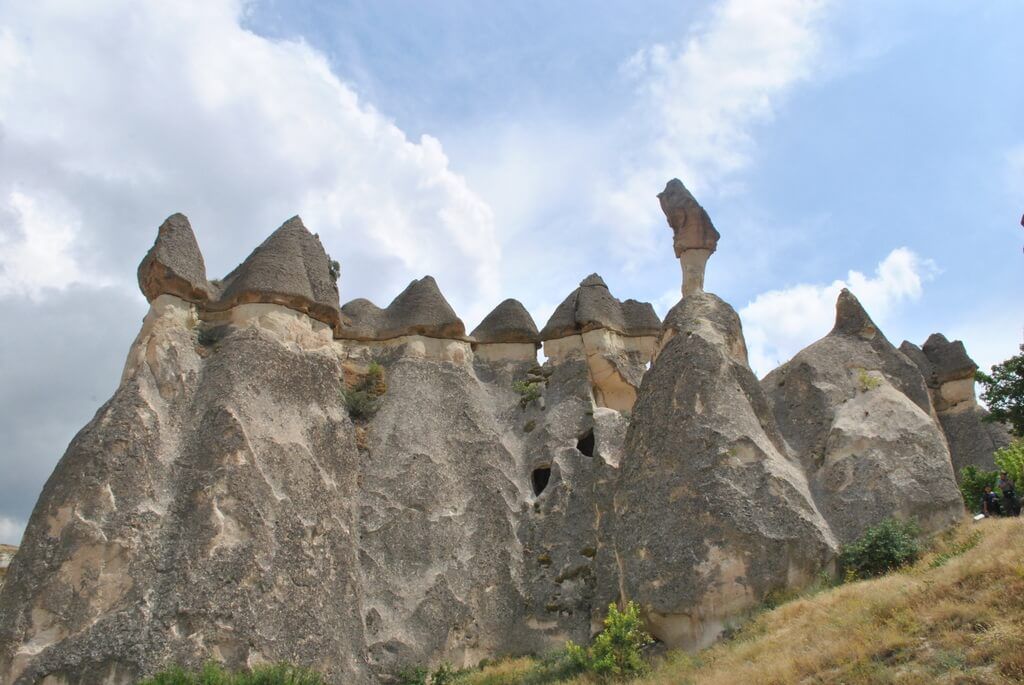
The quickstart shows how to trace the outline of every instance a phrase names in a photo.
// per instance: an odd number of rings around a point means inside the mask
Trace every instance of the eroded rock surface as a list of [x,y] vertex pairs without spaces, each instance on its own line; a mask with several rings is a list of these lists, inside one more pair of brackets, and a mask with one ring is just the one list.
[[138,281],[141,290],[150,302],[163,294],[170,294],[190,302],[206,302],[217,291],[207,280],[205,263],[189,221],[183,214],[177,213],[167,218],[159,228],[156,240],[138,268]]
[[341,329],[339,337],[361,340],[389,340],[405,336],[416,335],[445,339],[466,339],[465,326],[444,297],[432,276],[426,276],[412,282],[385,309],[381,309],[364,299],[355,300],[345,305],[342,309],[346,319]]
[[844,289],[838,298],[836,322],[833,331],[766,376],[762,382],[780,430],[803,464],[815,501],[839,539],[846,543],[860,536],[866,528],[889,516],[918,519],[925,531],[937,531],[959,519],[964,507],[954,481],[948,446],[931,413],[931,403],[920,372],[908,358],[891,345],[851,293]]
[[621,476],[614,485],[612,509],[603,516],[608,533],[601,557],[618,569],[617,579],[623,598],[640,602],[655,636],[672,646],[697,649],[715,640],[731,617],[759,603],[772,591],[805,584],[828,563],[836,549],[835,540],[813,503],[803,474],[774,427],[768,403],[747,362],[739,319],[731,307],[713,295],[693,292],[666,316],[666,342],[644,379],[627,437]]

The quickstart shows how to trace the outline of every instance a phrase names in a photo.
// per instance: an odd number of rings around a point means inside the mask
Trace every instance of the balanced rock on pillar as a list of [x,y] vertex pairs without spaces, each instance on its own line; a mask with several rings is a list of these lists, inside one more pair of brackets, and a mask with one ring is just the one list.
[[658,195],[659,200],[668,222],[674,233],[674,251],[681,264],[683,275],[682,293],[684,297],[694,292],[703,291],[704,274],[707,260],[716,249],[720,235],[713,225],[709,216],[679,179],[672,179],[667,184],[664,191]]

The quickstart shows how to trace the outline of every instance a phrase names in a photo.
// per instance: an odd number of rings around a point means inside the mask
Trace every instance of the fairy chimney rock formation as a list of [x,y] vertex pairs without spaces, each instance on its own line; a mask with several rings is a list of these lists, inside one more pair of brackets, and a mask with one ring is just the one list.
[[853,294],[844,289],[837,298],[835,326],[828,335],[807,347],[761,381],[781,433],[803,465],[815,503],[840,541],[847,544],[861,535],[868,526],[885,517],[916,518],[926,532],[938,531],[959,519],[964,507],[954,480],[949,451],[943,435],[931,413],[931,405],[921,374],[909,359],[889,343]]
[[336,282],[331,272],[330,261],[318,237],[307,230],[299,217],[295,216],[283,224],[246,258],[244,262],[223,279],[221,296],[209,308],[216,311],[224,311],[246,304],[277,304],[303,313],[335,329],[340,323],[339,296]]
[[421,336],[440,339],[467,340],[465,327],[441,292],[434,278],[429,275],[412,281],[385,309],[381,309],[364,299],[353,300],[342,307],[344,318],[340,338],[368,341],[386,341],[409,336]]
[[188,218],[179,212],[167,218],[159,228],[155,243],[144,257],[138,269],[138,281],[140,289],[150,302],[165,294],[173,295],[190,302],[199,303],[209,301],[214,289],[207,280],[204,260]]
[[987,411],[977,403],[975,392],[975,376],[978,366],[968,355],[962,342],[958,340],[950,342],[943,334],[933,333],[921,347],[904,340],[899,349],[920,369],[949,447],[955,475],[959,480],[963,467],[970,466],[990,470],[995,468],[993,454],[996,450],[1009,444],[1011,436],[1003,424],[986,421]]
[[636,392],[647,365],[652,359],[661,324],[651,304],[632,300],[620,301],[613,296],[602,278],[596,274],[590,274],[557,308],[539,334],[546,355],[552,362],[581,357],[587,360],[591,372],[594,397],[598,405],[622,411],[629,411],[636,399]]
[[710,256],[716,249],[720,234],[715,228],[708,214],[679,179],[671,179],[658,197],[663,211],[674,235],[673,245],[676,257],[680,260],[683,278],[682,293],[684,297],[691,293],[703,290],[704,278],[706,264]]
[[515,299],[506,299],[491,311],[471,333],[477,355],[493,361],[499,361],[503,359],[528,361],[536,359],[536,351],[540,346],[540,338],[535,322],[523,305]]

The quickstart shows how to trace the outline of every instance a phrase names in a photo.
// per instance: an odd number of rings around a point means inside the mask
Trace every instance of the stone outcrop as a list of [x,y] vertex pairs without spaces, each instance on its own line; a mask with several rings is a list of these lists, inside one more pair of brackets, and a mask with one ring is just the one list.
[[703,291],[706,264],[711,254],[715,252],[720,235],[714,226],[708,214],[679,179],[672,179],[658,196],[659,202],[674,236],[673,245],[676,257],[680,260],[683,276],[682,293],[684,297],[693,292]]
[[899,349],[918,366],[924,378],[935,410],[949,447],[955,475],[959,479],[961,470],[967,466],[990,470],[995,468],[993,454],[996,450],[1009,444],[1012,436],[1003,424],[984,421],[988,412],[978,404],[975,393],[975,374],[978,369],[976,364],[968,355],[961,340],[950,342],[942,334],[934,333],[920,348],[905,340]]
[[167,218],[159,228],[156,240],[138,268],[138,281],[141,290],[150,302],[163,294],[169,294],[194,303],[206,302],[216,295],[216,290],[207,280],[205,263],[189,221],[183,214],[177,213]]
[[554,362],[571,358],[584,358],[589,366],[595,400],[599,406],[628,412],[634,404],[641,377],[653,356],[661,324],[651,305],[633,300],[618,301],[598,274],[590,274],[556,309],[540,333],[546,356]]
[[721,632],[730,618],[760,603],[770,592],[807,583],[833,557],[837,544],[814,504],[801,469],[788,455],[785,443],[775,429],[766,397],[747,363],[740,322],[734,310],[714,295],[696,292],[687,296],[666,316],[666,343],[644,379],[626,441],[626,455],[608,518],[609,540],[602,552],[614,561],[623,598],[640,602],[654,635],[671,646],[697,649],[711,643]]
[[917,519],[925,531],[938,531],[961,517],[964,508],[954,480],[948,446],[931,414],[930,400],[918,368],[883,336],[852,293],[844,289],[838,297],[836,322],[833,331],[766,376],[762,382],[780,430],[803,464],[816,504],[842,543],[856,539],[867,527],[888,516]]
[[434,338],[466,340],[465,326],[445,299],[432,276],[427,276],[411,282],[385,309],[381,309],[364,299],[355,300],[346,304],[342,309],[345,320],[339,337],[367,341],[385,341],[407,336],[422,336]]

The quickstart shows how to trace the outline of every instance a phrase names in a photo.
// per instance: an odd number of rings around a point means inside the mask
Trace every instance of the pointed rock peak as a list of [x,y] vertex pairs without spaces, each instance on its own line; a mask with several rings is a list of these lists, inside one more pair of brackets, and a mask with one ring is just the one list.
[[385,311],[385,325],[379,334],[385,338],[416,334],[441,338],[465,338],[465,327],[444,296],[434,278],[428,275],[420,279],[412,281],[392,302]]
[[923,353],[932,366],[935,381],[941,384],[953,380],[972,378],[979,367],[969,356],[962,341],[958,340],[950,342],[942,333],[933,333],[922,346]]
[[192,302],[204,302],[210,297],[211,287],[207,280],[204,260],[188,218],[179,212],[168,217],[161,225],[155,242],[142,261],[138,270],[138,281],[143,294],[151,301],[163,294],[170,294]]
[[629,336],[657,335],[660,331],[660,323],[650,304],[629,300],[625,303],[621,302],[612,295],[603,279],[597,274],[591,274],[558,306],[540,333],[540,340],[552,340],[603,328]]
[[329,258],[318,237],[308,231],[299,217],[295,216],[284,223],[247,257],[245,261],[224,279],[225,289],[217,308],[226,309],[240,304],[260,302],[280,304],[305,313],[333,326],[337,326],[340,320],[338,291]]
[[607,289],[607,286],[601,276],[596,273],[592,273],[580,282],[580,287],[598,286]]
[[836,306],[836,318],[832,334],[839,334],[854,335],[869,339],[874,337],[878,330],[874,323],[859,301],[848,289],[844,288],[839,295]]
[[506,299],[484,318],[482,322],[474,329],[471,335],[478,343],[538,343],[540,338],[534,321],[523,305],[515,299]]
[[673,178],[667,182],[664,190],[657,195],[662,204],[663,208],[667,205],[671,206],[677,204],[687,202],[696,202],[695,198],[685,186],[683,182],[677,178]]

